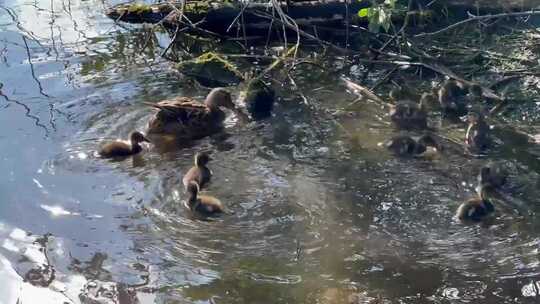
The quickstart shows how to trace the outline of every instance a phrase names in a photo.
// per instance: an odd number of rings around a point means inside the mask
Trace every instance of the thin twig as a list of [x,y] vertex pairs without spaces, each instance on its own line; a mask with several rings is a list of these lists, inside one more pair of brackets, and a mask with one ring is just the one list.
[[340,78],[345,82],[346,87],[358,94],[376,102],[383,104],[388,104],[369,89],[354,82],[344,77]]
[[317,42],[321,44],[329,47],[335,50],[345,54],[350,53],[350,51],[346,49],[342,48],[327,41],[323,40],[320,39],[315,36],[308,33],[298,28],[297,28],[293,25],[285,22],[266,13],[258,12],[253,12],[253,14],[258,16],[261,17],[267,18],[276,22],[278,22],[293,30],[297,31],[297,33],[301,36]]
[[246,8],[248,7],[249,3],[250,2],[246,2],[242,7],[240,11],[236,17],[233,20],[230,24],[228,28],[224,31],[228,33],[234,24],[236,24],[238,20],[242,15]]
[[244,16],[243,12],[241,12],[241,27],[244,40],[244,44],[247,49],[248,46],[248,41],[246,32],[246,28]]
[[372,91],[373,91],[388,80],[393,74],[394,73],[398,70],[399,66],[394,66],[391,70],[376,82],[370,89]]
[[[292,56],[296,59],[297,52],[299,48],[300,44],[300,38],[301,36],[300,31],[301,31],[298,25],[295,20],[282,11],[282,6],[276,1],[278,0],[271,0],[274,9],[278,14],[281,20],[283,25],[296,31],[297,37],[296,45],[295,47],[294,56]],[[286,38],[286,33],[284,30],[284,35]],[[285,42],[286,46],[287,48],[287,44]]]
[[[409,18],[409,14],[406,14],[404,21],[399,31],[396,31],[394,35],[389,39],[376,51],[374,56],[372,56],[371,60],[377,60],[379,55],[395,40],[400,36],[398,35],[404,35],[405,30],[408,23]],[[362,77],[362,81],[365,81],[369,75],[373,67],[373,63],[370,63],[367,68]],[[408,8],[407,12],[411,10],[413,1],[409,0],[408,4]],[[392,28],[394,29],[393,23],[391,23]]]
[[511,75],[498,80],[489,85],[490,88],[493,89],[499,88],[501,86],[507,84],[507,83],[520,78],[528,76],[540,76],[540,72],[522,72],[522,73]]
[[498,18],[513,17],[525,16],[540,15],[540,11],[531,10],[531,11],[522,12],[504,13],[489,15],[475,16],[469,13],[470,18],[460,21],[437,31],[433,32],[426,33],[422,33],[414,35],[415,38],[419,38],[435,36],[463,25],[470,22],[484,20],[494,19]]
[[180,30],[180,28],[177,24],[173,37],[171,39],[170,43],[168,45],[160,55],[160,56],[165,58],[165,54],[166,55],[168,51],[175,42],[178,34]]
[[[505,99],[498,95],[491,89],[472,82],[465,79],[459,76],[452,71],[448,68],[439,64],[430,64],[423,62],[416,62],[401,60],[378,60],[362,59],[355,59],[360,62],[364,62],[386,64],[394,64],[400,66],[416,66],[426,68],[431,70],[440,74],[456,80],[468,85],[478,85],[482,89],[482,93],[484,97],[493,99],[501,101]],[[391,56],[391,54],[386,54]]]

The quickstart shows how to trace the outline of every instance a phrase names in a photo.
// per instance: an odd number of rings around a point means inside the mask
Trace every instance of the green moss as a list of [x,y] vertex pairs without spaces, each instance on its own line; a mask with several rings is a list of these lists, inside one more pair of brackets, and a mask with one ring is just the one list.
[[236,74],[241,78],[241,74],[236,67],[231,63],[222,57],[215,53],[211,52],[208,52],[203,54],[195,59],[195,62],[199,64],[205,64],[213,62],[213,63],[217,63],[222,66],[229,71]]
[[141,14],[146,13],[151,13],[152,11],[152,7],[149,5],[142,3],[135,3],[128,5],[126,8],[129,13]]
[[[163,13],[167,13],[175,9],[175,7],[180,10],[181,6],[179,5],[175,5],[171,6],[171,4],[165,3],[150,5],[143,3],[133,3],[124,5],[118,7],[117,10],[123,12],[127,12],[136,14],[149,13],[155,10]],[[184,11],[186,14],[197,15],[206,15],[211,8],[210,2],[204,1],[187,2],[184,7]]]
[[236,66],[217,54],[211,52],[207,52],[194,59],[180,63],[177,67],[183,73],[195,77],[200,82],[207,85],[223,85],[236,84],[243,80],[243,76],[239,71]]
[[187,2],[184,8],[186,12],[187,13],[196,14],[198,15],[203,14],[207,14],[208,12],[211,8],[210,3],[206,1],[197,1],[193,2]]

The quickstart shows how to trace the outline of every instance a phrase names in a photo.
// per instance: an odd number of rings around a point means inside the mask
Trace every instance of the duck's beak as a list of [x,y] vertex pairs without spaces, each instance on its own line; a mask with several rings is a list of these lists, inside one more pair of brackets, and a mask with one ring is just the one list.
[[143,140],[144,142],[151,143],[151,141],[145,136],[144,135]]

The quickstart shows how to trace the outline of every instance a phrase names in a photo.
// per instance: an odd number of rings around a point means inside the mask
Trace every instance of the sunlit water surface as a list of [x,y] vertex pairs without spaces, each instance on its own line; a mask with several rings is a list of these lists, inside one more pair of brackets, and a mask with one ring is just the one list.
[[[154,35],[147,29],[121,29],[102,14],[108,4],[93,0],[5,1],[0,10],[0,80],[1,84],[0,111],[0,303],[148,303],[537,303],[540,298],[540,244],[538,171],[540,150],[537,145],[499,135],[499,146],[490,152],[490,160],[503,161],[510,169],[512,185],[506,193],[507,198],[492,222],[485,225],[462,225],[452,218],[459,202],[473,194],[476,171],[487,159],[467,156],[457,147],[432,158],[397,159],[376,145],[395,133],[382,106],[366,102],[351,104],[355,97],[345,92],[338,79],[307,67],[297,72],[295,93],[288,84],[278,90],[281,97],[272,118],[245,124],[231,116],[224,132],[177,149],[148,148],[141,156],[118,162],[96,159],[95,150],[105,140],[125,136],[133,129],[143,129],[152,113],[143,103],[180,95],[202,97],[209,91],[171,69],[171,65],[160,58],[156,43],[164,47],[168,42],[162,33]],[[181,176],[192,164],[195,151],[211,150],[214,178],[208,191],[223,200],[231,213],[208,221],[193,215],[181,204],[186,197],[181,186]],[[32,270],[41,267],[46,287],[27,279]],[[453,126],[448,134],[464,134],[464,126]],[[347,107],[353,114],[331,115],[333,111]],[[528,122],[534,126],[538,120],[532,114]]]

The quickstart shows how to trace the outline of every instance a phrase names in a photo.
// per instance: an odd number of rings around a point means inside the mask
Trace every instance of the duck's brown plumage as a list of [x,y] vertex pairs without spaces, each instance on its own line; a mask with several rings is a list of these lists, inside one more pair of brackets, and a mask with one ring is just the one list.
[[197,183],[200,188],[204,188],[209,182],[211,178],[212,174],[211,170],[206,166],[210,159],[209,154],[202,152],[196,154],[194,158],[195,160],[194,166],[188,170],[188,172],[184,175],[183,180],[183,184],[186,190],[187,190],[189,183],[193,181]]
[[403,156],[412,156],[421,154],[425,152],[429,146],[439,149],[439,146],[435,139],[431,136],[426,134],[416,140],[411,137],[407,135],[399,135],[394,137],[390,140],[385,143],[385,147],[390,151],[398,155]]
[[487,188],[480,185],[477,196],[469,199],[460,205],[457,210],[456,215],[459,220],[464,221],[480,221],[492,213],[495,209],[493,204],[488,200],[486,196]]
[[140,145],[141,142],[150,142],[142,133],[138,132],[132,132],[130,135],[130,141],[116,141],[110,142],[101,147],[99,151],[99,155],[106,158],[119,157],[123,157],[136,154],[142,151],[142,147]]
[[464,221],[480,221],[489,215],[494,211],[494,207],[491,202],[478,197],[476,198],[472,198],[468,200],[460,205],[457,211],[457,216],[459,220]]
[[489,146],[490,142],[489,133],[490,133],[490,129],[488,125],[485,121],[482,114],[478,113],[469,113],[468,117],[469,123],[465,137],[465,142],[468,149],[474,152],[481,152]]
[[192,139],[198,139],[212,134],[217,132],[223,128],[223,122],[225,118],[225,114],[219,107],[223,107],[236,110],[229,93],[225,90],[221,88],[216,88],[211,91],[207,97],[204,104],[200,103],[193,99],[186,97],[179,97],[169,100],[162,101],[156,104],[146,103],[158,110],[148,123],[148,134],[172,134],[179,138]]
[[187,188],[189,195],[187,202],[187,206],[190,210],[201,213],[201,214],[210,215],[224,212],[224,208],[222,202],[218,199],[214,197],[205,195],[199,195],[199,185],[193,181],[188,184]]

